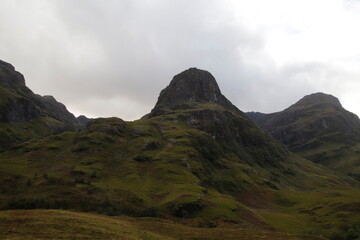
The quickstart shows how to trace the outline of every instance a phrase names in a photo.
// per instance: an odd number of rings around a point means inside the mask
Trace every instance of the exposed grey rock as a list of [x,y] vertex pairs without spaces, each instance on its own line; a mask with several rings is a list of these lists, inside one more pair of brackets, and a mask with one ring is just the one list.
[[36,103],[33,101],[27,99],[21,98],[19,99],[12,99],[9,101],[8,110],[5,114],[6,118],[6,119],[9,123],[13,124],[30,121],[40,116],[41,114],[40,110],[36,108]]
[[68,111],[64,105],[56,101],[54,97],[50,96],[42,96],[34,94],[25,84],[25,80],[23,75],[15,70],[15,68],[10,64],[0,60],[0,120],[3,124],[4,131],[0,131],[0,151],[8,148],[15,144],[32,138],[45,136],[54,133],[58,133],[71,130],[76,130],[80,128],[80,124],[73,114]]
[[195,107],[199,103],[211,103],[218,104],[226,108],[235,111],[239,110],[224,96],[223,96],[215,79],[209,72],[195,68],[191,68],[175,76],[167,87],[163,90],[161,92],[157,102],[154,108],[150,113],[150,117],[160,115],[170,110],[189,109]]
[[84,128],[86,127],[88,123],[91,119],[90,119],[83,115],[81,115],[77,117],[77,119],[81,127]]

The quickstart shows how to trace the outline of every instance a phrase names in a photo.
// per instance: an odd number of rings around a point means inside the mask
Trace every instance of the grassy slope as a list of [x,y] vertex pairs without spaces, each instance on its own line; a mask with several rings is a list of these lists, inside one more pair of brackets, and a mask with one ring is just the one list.
[[[49,128],[40,120],[36,121],[16,124],[10,124],[4,121],[0,122],[0,151],[10,148],[14,143],[18,143],[35,137],[42,136],[46,135],[50,133]],[[5,88],[0,85],[0,112],[3,113],[7,112],[10,100],[19,99],[24,99],[18,92],[13,91],[9,88]],[[29,94],[28,92],[23,94]]]
[[[194,139],[201,138],[206,146],[220,147],[203,131],[187,127],[183,123],[165,119],[146,119],[129,123],[113,118],[97,120],[87,130],[66,133],[28,142],[0,156],[1,173],[0,178],[0,202],[2,208],[67,208],[113,215],[125,214],[136,216],[159,216],[198,226],[217,226],[237,225],[251,229],[270,229],[294,233],[315,232],[330,234],[329,228],[336,230],[345,222],[351,223],[360,221],[358,212],[360,191],[352,189],[334,175],[310,162],[289,154],[289,162],[281,162],[282,166],[262,168],[256,165],[250,166],[232,156],[226,156],[211,161],[202,157],[205,150],[201,148],[202,154],[195,146]],[[189,212],[185,215],[181,214],[184,209]],[[273,189],[274,185],[282,190]],[[321,205],[322,209],[313,210]]]
[[[313,137],[302,143],[293,143],[290,147],[303,156],[337,171],[341,171],[343,173],[353,172],[360,175],[360,171],[359,167],[360,163],[360,135],[358,132],[352,133],[347,133],[341,130],[329,130],[325,128],[318,131]],[[313,123],[318,122],[322,119],[341,118],[343,113],[331,106],[324,108],[317,108],[315,103],[313,107],[312,105],[301,106],[294,110],[303,110],[306,117],[300,118],[289,126],[288,127],[300,132],[306,129],[310,132],[314,131]]]
[[[334,141],[327,139],[317,138],[308,143],[316,142],[320,145],[313,149],[309,149],[298,152],[303,156],[313,160],[321,159],[321,164],[330,168],[334,170],[355,178],[356,180],[360,181],[360,142],[354,141],[349,144],[339,142],[338,140]],[[335,134],[333,137],[334,139],[338,138],[344,138],[344,136]]]
[[304,192],[284,191],[278,192],[273,194],[274,211],[268,211],[261,209],[258,210],[258,214],[262,215],[267,223],[279,231],[283,231],[295,233],[301,232],[306,233],[322,233],[327,236],[337,232],[346,224],[360,223],[359,213],[360,215],[360,191],[356,191],[328,189],[317,192]]
[[301,100],[287,109],[281,112],[270,114],[266,114],[255,120],[261,128],[270,133],[289,147],[294,152],[306,158],[323,165],[338,172],[354,177],[360,181],[360,136],[359,129],[355,130],[349,130],[351,125],[355,125],[359,123],[358,117],[342,108],[341,105],[333,104],[326,98],[325,100],[311,101],[307,101]]
[[295,235],[266,231],[258,231],[242,229],[215,228],[211,229],[207,228],[196,228],[178,224],[163,220],[147,218],[109,217],[99,215],[58,210],[31,210],[25,211],[18,210],[14,211],[0,211],[0,238],[6,240],[26,239],[30,240],[35,239],[101,239],[158,240],[172,240],[177,239],[188,240],[209,240],[222,239],[224,240],[237,239],[251,240],[260,239],[264,240],[269,239],[299,240],[303,239],[314,240],[319,240],[324,238],[304,235]]

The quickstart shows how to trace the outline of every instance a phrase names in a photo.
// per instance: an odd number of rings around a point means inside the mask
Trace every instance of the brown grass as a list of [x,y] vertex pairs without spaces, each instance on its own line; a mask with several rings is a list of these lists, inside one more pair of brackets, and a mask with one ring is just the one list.
[[93,214],[59,210],[11,210],[11,211],[0,211],[0,239],[9,240],[28,239],[26,240],[41,239],[108,239],[130,239],[168,240],[172,239],[187,240],[213,240],[217,239],[226,240],[234,239],[253,240],[272,240],[277,239],[282,240],[297,240],[308,239],[319,240],[324,238],[301,235],[294,235],[276,232],[229,228],[197,228],[173,223],[169,221],[165,220],[146,218],[111,217]]

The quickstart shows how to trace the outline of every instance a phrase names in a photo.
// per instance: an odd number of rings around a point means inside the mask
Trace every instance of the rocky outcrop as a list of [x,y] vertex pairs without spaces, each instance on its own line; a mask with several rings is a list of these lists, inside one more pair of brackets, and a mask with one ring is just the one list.
[[24,87],[25,85],[25,80],[23,75],[15,70],[15,69],[12,65],[1,60],[0,61],[0,70],[1,84],[8,87],[16,86],[20,86]]
[[10,64],[0,60],[0,122],[2,122],[2,129],[0,129],[0,138],[5,139],[0,142],[0,151],[20,142],[25,141],[31,138],[44,136],[49,134],[78,129],[80,128],[80,124],[73,114],[68,111],[64,105],[56,101],[55,97],[49,96],[42,96],[34,94],[25,84],[24,78],[22,74],[16,71],[14,67]]
[[84,128],[86,127],[88,123],[91,119],[90,119],[83,115],[81,115],[77,117],[77,119],[81,127]]
[[73,114],[68,111],[65,105],[57,101],[53,96],[47,96],[49,95],[41,97],[39,96],[40,101],[39,105],[40,105],[54,118],[60,121],[65,123],[70,127],[75,129],[79,127],[79,123],[77,119]]
[[194,108],[196,104],[203,103],[218,104],[227,109],[234,111],[239,111],[225,96],[223,96],[215,79],[209,72],[195,68],[191,68],[175,76],[167,87],[163,90],[161,92],[157,102],[153,110],[151,111],[150,116],[155,116],[160,115],[172,110],[187,109]]
[[24,98],[20,98],[18,99],[10,99],[8,105],[8,110],[3,113],[3,117],[1,117],[1,119],[12,124],[14,124],[24,122],[28,122],[42,115],[40,110],[36,108],[36,103],[33,101]]

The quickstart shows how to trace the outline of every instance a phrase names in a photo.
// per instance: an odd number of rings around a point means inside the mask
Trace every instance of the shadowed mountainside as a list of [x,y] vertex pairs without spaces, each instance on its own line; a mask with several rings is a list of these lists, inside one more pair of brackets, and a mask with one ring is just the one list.
[[248,113],[249,117],[256,122],[259,127],[284,143],[294,152],[298,153],[304,157],[328,167],[334,170],[339,171],[360,180],[360,120],[356,115],[344,109],[336,97],[322,93],[316,93],[304,97],[296,103],[283,111],[271,114],[253,113]]
[[33,138],[42,137],[47,135],[66,131],[79,129],[81,125],[75,117],[68,111],[64,105],[56,101],[54,97],[50,96],[42,96],[34,94],[30,89],[26,87],[23,75],[15,70],[13,66],[0,60],[0,152],[9,148],[15,144],[20,143]]

